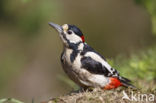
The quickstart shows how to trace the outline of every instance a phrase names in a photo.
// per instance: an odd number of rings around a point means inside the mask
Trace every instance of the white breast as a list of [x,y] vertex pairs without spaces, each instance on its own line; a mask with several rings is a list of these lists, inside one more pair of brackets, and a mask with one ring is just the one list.
[[72,49],[65,49],[65,54],[64,55],[67,63],[71,64],[70,56],[73,51]]

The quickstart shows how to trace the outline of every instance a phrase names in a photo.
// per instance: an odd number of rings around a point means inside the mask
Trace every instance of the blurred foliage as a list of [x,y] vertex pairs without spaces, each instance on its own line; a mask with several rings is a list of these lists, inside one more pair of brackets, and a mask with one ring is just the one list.
[[33,0],[20,0],[24,3],[26,3],[31,1]]
[[[14,76],[15,73],[16,75],[20,73],[19,72],[23,69],[20,69],[23,67],[24,63],[26,60],[26,58],[24,54],[20,54],[19,52],[15,51],[7,51],[9,52],[4,52],[6,53],[2,56],[1,57],[2,60],[0,60],[0,70],[1,68],[0,77],[1,75],[0,84],[1,82],[0,89],[2,93],[2,88],[5,88],[6,85],[4,84],[8,84],[11,80],[9,79],[13,77],[11,76]],[[5,55],[6,54],[8,55]]]
[[[55,15],[58,13],[56,11],[55,13],[57,6],[57,2],[55,2],[49,3],[52,1],[48,0],[47,1],[47,2],[40,0],[36,1],[28,0],[17,0],[13,1],[5,0],[1,0],[0,3],[0,13],[1,11],[0,19],[13,26],[16,27],[22,31],[23,31],[24,35],[29,37],[31,34],[31,36],[38,33],[35,33],[40,29],[44,22],[48,17],[52,17],[49,15]],[[51,14],[49,12],[49,10],[51,10]]]
[[153,34],[155,34],[156,36],[156,0],[135,0],[137,4],[141,4],[141,5],[145,6],[145,7],[149,13],[150,13],[152,22]]
[[77,85],[65,75],[61,75],[63,74],[57,76],[58,80],[62,82],[62,84],[68,85],[72,90],[78,90],[79,88],[79,86]]
[[3,98],[5,99],[0,99],[0,103],[9,103],[7,102],[12,103],[25,103],[23,102],[13,98]]
[[135,81],[139,80],[143,80],[149,82],[155,82],[156,78],[156,62],[155,64],[156,58],[156,46],[152,47],[146,51],[141,51],[137,53],[132,55],[129,59],[127,59],[123,56],[118,56],[115,60],[111,60],[109,61],[112,66],[118,70],[119,70],[121,75],[129,78],[136,83],[138,83]]

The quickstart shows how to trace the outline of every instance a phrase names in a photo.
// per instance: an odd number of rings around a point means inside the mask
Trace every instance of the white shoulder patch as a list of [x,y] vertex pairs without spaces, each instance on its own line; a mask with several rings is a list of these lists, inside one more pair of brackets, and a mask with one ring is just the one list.
[[83,50],[84,46],[83,42],[82,44],[81,42],[78,47],[78,50]]

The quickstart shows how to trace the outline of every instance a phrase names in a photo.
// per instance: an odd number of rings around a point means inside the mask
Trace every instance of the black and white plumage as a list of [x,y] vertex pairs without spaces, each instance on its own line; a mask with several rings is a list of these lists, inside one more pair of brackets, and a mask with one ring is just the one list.
[[130,84],[130,80],[120,76],[116,69],[112,68],[106,61],[103,56],[102,56],[92,48],[83,41],[85,41],[84,38],[83,34],[80,29],[73,25],[65,24],[63,26],[59,26],[59,25],[52,23],[48,23],[59,32],[59,35],[63,43],[64,47],[63,51],[61,55],[61,62],[64,70],[69,77],[76,83],[82,87],[86,88],[89,87],[98,87],[106,89],[111,89],[119,87],[119,86],[134,87],[134,86]]

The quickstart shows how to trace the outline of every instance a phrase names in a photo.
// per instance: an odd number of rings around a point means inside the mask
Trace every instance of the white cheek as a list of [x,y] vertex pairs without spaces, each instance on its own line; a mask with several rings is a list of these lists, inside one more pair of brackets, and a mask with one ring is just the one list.
[[81,38],[75,34],[70,34],[72,35],[66,34],[67,39],[71,42],[73,43],[77,43],[81,41]]

